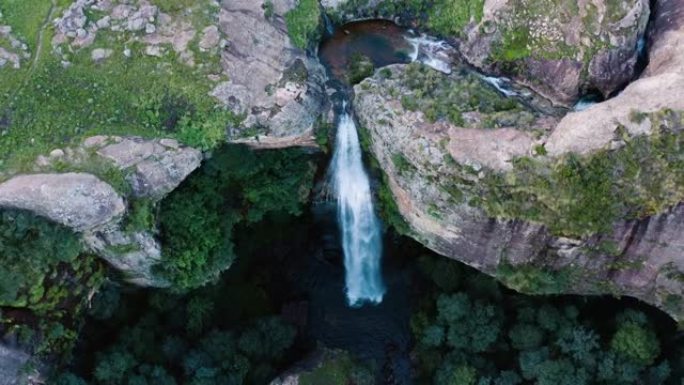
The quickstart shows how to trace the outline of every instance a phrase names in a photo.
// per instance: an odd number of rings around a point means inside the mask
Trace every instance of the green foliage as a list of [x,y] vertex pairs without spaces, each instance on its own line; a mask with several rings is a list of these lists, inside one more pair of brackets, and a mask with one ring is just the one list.
[[325,351],[322,360],[322,364],[313,370],[302,373],[299,380],[301,385],[345,385],[349,384],[362,385],[371,385],[375,383],[372,375],[369,370],[355,361],[348,353],[340,351]]
[[163,258],[158,267],[158,273],[171,281],[175,288],[182,290],[201,286],[216,279],[220,273],[229,267],[235,259],[231,236],[234,226],[240,223],[248,224],[258,222],[266,215],[274,211],[299,216],[312,184],[314,168],[308,156],[298,149],[255,152],[246,147],[230,145],[215,153],[205,165],[162,202],[160,213],[160,226],[163,243]]
[[437,33],[446,36],[458,36],[462,34],[464,29],[471,21],[477,23],[482,19],[483,13],[484,0],[435,0],[433,5],[430,8],[428,19],[428,26]]
[[[68,54],[69,67],[64,68],[59,55],[54,55],[51,49],[52,23],[46,19],[50,4],[50,0],[34,0],[26,1],[6,0],[0,4],[2,12],[11,23],[14,31],[28,34],[27,43],[34,48],[41,23],[47,22],[41,52],[30,52],[37,55],[34,68],[27,61],[19,71],[7,67],[0,69],[0,102],[3,106],[0,116],[3,138],[0,142],[0,170],[25,171],[32,165],[36,155],[77,142],[85,137],[99,134],[116,135],[139,135],[145,137],[175,137],[192,145],[209,148],[224,140],[226,125],[239,125],[239,119],[217,105],[216,101],[206,96],[213,84],[206,76],[218,67],[218,57],[202,59],[202,63],[192,68],[184,64],[172,53],[160,58],[134,54],[130,58],[123,55],[124,44],[134,52],[145,49],[143,45],[121,39],[122,32],[99,31],[93,46],[112,48],[116,53],[101,63],[94,63],[90,57],[91,49],[85,49]],[[158,0],[160,6],[184,10],[189,6],[193,8],[192,17],[203,17],[209,13],[205,6],[206,2]]]
[[[93,307],[100,321],[89,320],[94,323],[85,334],[84,348],[94,357],[77,362],[78,374],[91,385],[182,384],[212,384],[259,385],[267,383],[276,375],[276,369],[289,361],[288,354],[295,338],[295,328],[274,315],[276,306],[268,306],[268,299],[259,298],[264,287],[256,284],[264,273],[263,265],[252,269],[243,263],[241,272],[225,277],[219,284],[202,288],[182,296],[162,291],[132,292],[128,288],[123,296],[117,292],[121,287],[110,285],[94,299]],[[80,379],[68,373],[58,377],[59,381],[71,381],[80,385]],[[256,250],[241,249],[243,258],[254,258]],[[264,239],[271,241],[275,239],[265,234]],[[240,231],[242,237],[248,231]]]
[[[494,128],[508,126],[516,126],[522,128],[529,126],[534,119],[534,115],[523,105],[514,99],[505,97],[477,76],[467,72],[454,73],[447,78],[444,74],[419,63],[411,63],[406,68],[398,82],[408,88],[401,96],[400,101],[403,108],[412,111],[421,111],[425,114],[427,119],[433,122],[442,119],[447,120],[456,126],[478,128]],[[463,113],[477,112],[481,118],[479,123],[467,122],[463,119]]]
[[155,228],[155,221],[154,202],[147,199],[134,199],[129,204],[129,208],[127,212],[127,215],[124,221],[124,227],[126,231],[130,232],[148,230]]
[[152,3],[157,6],[158,6],[161,11],[167,13],[175,13],[186,9],[191,7],[196,0],[152,0]]
[[356,84],[360,82],[366,78],[372,76],[374,72],[374,66],[371,60],[367,57],[359,53],[356,53],[351,56],[350,61],[348,72],[348,80],[351,85]]
[[[418,312],[412,317],[411,328],[417,342],[413,354],[417,358],[418,383],[439,385],[446,384],[510,385],[526,384],[563,385],[616,384],[663,384],[672,379],[671,361],[666,360],[661,354],[660,343],[669,332],[664,332],[658,337],[650,325],[650,318],[645,313],[630,309],[616,315],[613,309],[601,309],[602,302],[583,299],[539,297],[528,297],[512,292],[501,293],[497,296],[476,289],[483,285],[473,280],[457,278],[446,289],[453,294],[443,294],[444,278],[437,272],[446,268],[431,259],[444,257],[421,256],[420,264],[425,275],[433,284],[423,297]],[[458,276],[466,275],[463,270]]]
[[[42,289],[46,283],[47,275],[55,269],[59,263],[70,263],[77,258],[81,250],[81,245],[76,235],[69,229],[28,213],[14,210],[0,210],[0,305],[23,306],[29,305],[29,293],[43,293]],[[30,297],[43,297],[35,294]]]
[[505,285],[519,292],[533,294],[546,294],[563,293],[571,285],[573,277],[573,272],[569,266],[565,268],[557,271],[545,270],[532,265],[515,266],[505,263],[503,263],[498,266],[497,276]]
[[660,353],[660,348],[658,340],[653,331],[644,326],[633,321],[629,321],[621,324],[613,337],[611,341],[611,347],[613,351],[628,358],[641,365],[651,365]]
[[272,1],[270,0],[265,0],[262,6],[264,10],[264,17],[269,20],[273,18],[274,12],[274,5]]
[[292,42],[295,46],[304,49],[308,48],[312,43],[320,37],[321,12],[319,4],[317,0],[298,0],[296,7],[285,14],[285,19],[289,35]]

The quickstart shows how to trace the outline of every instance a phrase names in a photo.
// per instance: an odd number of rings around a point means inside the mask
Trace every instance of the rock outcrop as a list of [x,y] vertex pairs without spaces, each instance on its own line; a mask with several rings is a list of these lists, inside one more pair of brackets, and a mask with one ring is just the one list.
[[[174,139],[145,139],[138,137],[96,136],[85,139],[79,147],[52,150],[48,156],[39,156],[34,167],[36,174],[16,176],[0,184],[0,207],[14,208],[28,210],[82,233],[86,246],[124,274],[127,280],[139,286],[167,287],[169,283],[155,276],[151,268],[161,259],[161,247],[155,237],[154,229],[127,230],[122,222],[131,207],[133,200],[143,200],[152,204],[160,200],[174,189],[201,164],[203,157],[199,150],[181,145]],[[56,168],[82,170],[78,173],[55,173]],[[88,171],[100,173],[101,178],[94,176]],[[115,185],[122,191],[116,191],[111,185]]]
[[588,153],[609,145],[614,139],[617,129],[625,129],[632,135],[651,134],[654,127],[649,119],[641,119],[640,115],[651,113],[665,108],[675,110],[684,110],[684,1],[680,0],[660,3],[658,12],[653,22],[655,27],[651,37],[650,62],[641,77],[625,88],[619,95],[602,103],[596,104],[585,110],[568,114],[549,137],[546,142],[546,148],[550,155],[559,155],[567,152]]
[[[651,49],[651,61],[643,76],[615,98],[596,105],[583,112],[570,113],[559,121],[538,117],[526,127],[516,123],[499,127],[468,123],[467,114],[456,124],[445,119],[428,119],[426,107],[410,110],[405,98],[414,94],[401,75],[408,70],[404,65],[391,66],[392,76],[376,76],[356,86],[354,107],[361,126],[369,134],[371,150],[387,177],[386,182],[393,194],[399,211],[408,224],[411,235],[438,253],[457,259],[497,277],[513,288],[527,292],[595,294],[604,293],[634,296],[661,308],[677,319],[684,319],[684,236],[684,206],[678,203],[680,186],[666,173],[662,182],[672,205],[667,209],[646,214],[620,213],[608,228],[597,232],[574,228],[575,235],[560,234],[552,220],[544,220],[544,205],[565,200],[563,196],[545,197],[524,194],[539,186],[525,186],[526,170],[533,173],[535,165],[562,162],[568,152],[582,155],[585,160],[619,151],[633,140],[649,140],[649,135],[676,137],[684,131],[681,75],[684,56],[683,28],[680,15],[684,2],[663,3],[655,20],[656,25],[669,26],[660,29]],[[523,211],[508,207],[520,193],[525,201]],[[630,185],[621,190],[616,199],[632,200]],[[652,164],[642,152],[628,161]],[[542,174],[540,181],[551,183],[551,176]],[[558,222],[566,221],[562,209],[556,218]],[[573,195],[565,205],[578,204]],[[528,163],[515,164],[520,159],[533,159]],[[605,158],[604,162],[616,162],[618,158]],[[619,165],[610,170],[625,171]],[[620,186],[620,180],[616,180],[611,187]],[[553,172],[553,166],[542,172]]]
[[83,173],[68,173],[64,174],[37,174],[16,176],[0,185],[0,207],[4,207],[27,210],[80,232],[95,229],[117,218],[121,217],[125,210],[124,201],[111,186],[92,175]]
[[563,105],[571,105],[587,90],[596,90],[608,97],[632,79],[635,74],[640,45],[639,41],[644,38],[650,12],[649,2],[645,0],[630,2],[582,1],[569,5],[560,1],[508,1],[485,1],[481,20],[468,26],[460,41],[461,52],[469,62],[488,72],[509,75],[533,88],[538,92]]
[[274,11],[272,17],[267,19],[260,1],[240,0],[224,3],[219,15],[219,30],[230,38],[221,56],[221,65],[228,80],[217,85],[211,94],[237,114],[247,114],[243,124],[248,129],[232,133],[234,141],[245,142],[258,148],[262,142],[267,147],[283,147],[291,145],[304,145],[315,146],[313,131],[314,125],[323,112],[326,97],[324,85],[326,72],[317,60],[308,57],[304,51],[293,46],[289,38],[283,15],[294,6],[294,2],[278,0],[272,2]]
[[87,148],[95,149],[96,153],[102,157],[110,160],[122,171],[130,170],[126,178],[131,187],[133,197],[142,198],[160,199],[172,191],[193,171],[201,165],[202,155],[200,151],[193,148],[182,146],[175,140],[168,139],[150,140],[134,137],[123,138],[119,137],[92,137],[85,140],[84,144]]

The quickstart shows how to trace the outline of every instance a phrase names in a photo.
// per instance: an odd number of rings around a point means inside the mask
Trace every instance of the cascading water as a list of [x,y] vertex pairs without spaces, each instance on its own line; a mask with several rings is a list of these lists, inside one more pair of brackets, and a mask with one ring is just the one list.
[[346,273],[345,282],[347,300],[350,306],[360,306],[366,303],[381,303],[385,290],[381,274],[381,258],[382,250],[380,225],[373,208],[369,179],[363,167],[361,150],[355,123],[349,113],[343,112],[340,118],[337,131],[336,144],[331,169],[337,201],[338,220],[341,230]]

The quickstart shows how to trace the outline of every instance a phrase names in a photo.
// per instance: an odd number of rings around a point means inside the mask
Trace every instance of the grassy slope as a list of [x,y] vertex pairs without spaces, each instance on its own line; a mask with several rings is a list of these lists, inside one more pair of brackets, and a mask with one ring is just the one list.
[[[166,57],[158,58],[141,55],[142,46],[128,45],[133,51],[133,58],[123,57],[124,37],[119,33],[100,31],[94,44],[71,55],[72,66],[64,69],[59,58],[51,52],[52,24],[48,23],[43,39],[43,45],[35,67],[31,70],[29,62],[24,62],[21,70],[6,68],[0,69],[0,172],[27,171],[36,155],[92,135],[101,134],[133,134],[148,137],[162,136],[175,137],[200,147],[211,147],[222,138],[226,124],[233,122],[232,116],[215,108],[215,101],[206,94],[212,86],[206,75],[217,71],[218,58],[197,52],[197,43],[202,27],[212,15],[207,10],[212,9],[202,2],[195,5],[196,11],[190,20],[199,32],[190,46],[205,66],[191,68],[180,63],[175,53],[170,48]],[[0,23],[10,23],[19,36],[27,41],[32,50],[38,45],[40,28],[43,24],[51,7],[50,0],[0,0],[0,8],[5,16]],[[94,64],[90,58],[91,50],[97,47],[114,48],[114,55],[100,64]],[[185,119],[171,125],[163,124],[171,110],[181,110],[181,115],[171,120]],[[69,1],[60,0],[55,17],[60,14]]]

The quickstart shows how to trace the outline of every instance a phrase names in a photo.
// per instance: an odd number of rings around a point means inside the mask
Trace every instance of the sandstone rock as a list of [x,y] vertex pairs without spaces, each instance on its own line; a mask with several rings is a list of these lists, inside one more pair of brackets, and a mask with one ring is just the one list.
[[0,185],[0,207],[4,207],[28,210],[80,232],[92,229],[105,224],[122,215],[125,209],[122,198],[116,193],[112,187],[90,174],[74,173],[64,174],[45,174],[23,175],[14,177]]
[[640,78],[629,85],[617,96],[602,103],[596,104],[583,111],[568,114],[555,129],[546,142],[546,149],[550,155],[555,156],[568,152],[586,154],[610,145],[619,126],[623,127],[632,135],[649,134],[651,130],[651,122],[647,119],[640,121],[634,118],[634,114],[655,112],[667,108],[674,110],[684,110],[684,55],[684,12],[684,0],[673,0],[663,4],[653,23],[657,32],[650,50],[650,63]]
[[140,138],[121,138],[118,142],[106,145],[97,150],[97,154],[113,161],[122,170],[129,169],[133,171],[126,177],[132,188],[135,197],[147,197],[159,199],[174,189],[193,171],[199,166],[202,160],[202,155],[200,151],[187,147],[180,147],[177,142],[144,140]]
[[650,11],[649,1],[645,0],[630,2],[612,2],[601,0],[589,2],[576,2],[575,9],[560,1],[540,1],[522,2],[513,0],[485,1],[482,21],[467,26],[463,38],[458,38],[462,54],[471,63],[487,72],[510,76],[534,89],[559,104],[569,106],[575,103],[581,93],[589,89],[595,89],[608,96],[625,84],[634,76],[638,54],[637,43],[644,35]]
[[[222,50],[221,64],[228,81],[217,85],[211,94],[233,111],[240,114],[247,113],[244,125],[263,128],[265,135],[273,138],[296,137],[311,131],[316,120],[322,113],[326,98],[324,90],[325,73],[323,68],[317,60],[307,57],[305,52],[294,47],[290,42],[285,26],[280,22],[270,22],[264,18],[260,2],[241,0],[230,2],[224,2],[219,15],[219,31],[229,37],[226,48]],[[274,2],[274,10],[279,17],[294,5],[291,1],[279,0]],[[297,83],[305,92],[287,96],[278,89],[285,88],[287,83]]]
[[[647,135],[652,132],[649,118],[639,122],[630,117],[630,111],[652,112],[663,109],[684,110],[682,91],[683,54],[684,40],[681,32],[684,26],[675,22],[662,31],[651,50],[652,60],[643,77],[629,86],[616,98],[597,104],[582,112],[570,113],[557,123],[539,118],[530,127],[543,127],[538,142],[528,132],[511,127],[494,130],[456,127],[444,121],[428,122],[421,111],[406,111],[398,99],[400,95],[410,95],[411,91],[402,87],[400,73],[403,66],[391,66],[392,75],[390,80],[375,76],[356,86],[354,108],[361,127],[365,127],[370,135],[371,151],[385,173],[399,210],[415,238],[438,253],[464,262],[484,272],[497,276],[502,266],[527,267],[554,272],[571,270],[582,276],[562,291],[580,294],[605,294],[609,286],[614,293],[636,297],[669,312],[675,319],[684,319],[684,309],[676,310],[664,304],[670,296],[681,297],[684,293],[680,277],[684,276],[684,246],[681,235],[684,231],[684,205],[680,204],[656,215],[638,220],[618,220],[606,234],[573,239],[555,236],[543,225],[515,219],[492,218],[482,209],[443,188],[454,182],[477,185],[483,176],[483,169],[506,172],[509,159],[530,154],[535,143],[546,141],[547,156],[558,156],[568,152],[586,154],[614,144],[615,130],[620,123],[630,135]],[[597,251],[597,244],[615,244],[616,253]],[[472,171],[456,172],[462,167],[470,166]],[[393,87],[395,96],[388,89]]]
[[168,282],[154,274],[153,268],[161,259],[161,246],[150,232],[140,232],[128,233],[115,226],[108,228],[85,234],[84,239],[87,245],[116,269],[124,273],[127,281],[138,286],[163,288],[171,286]]

